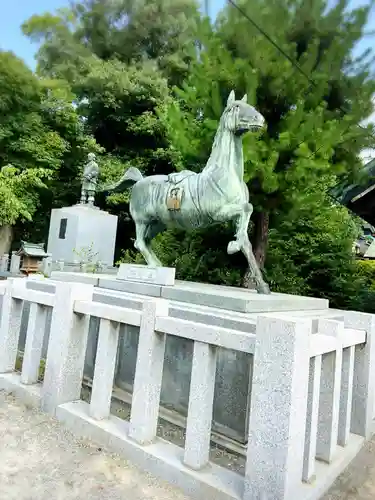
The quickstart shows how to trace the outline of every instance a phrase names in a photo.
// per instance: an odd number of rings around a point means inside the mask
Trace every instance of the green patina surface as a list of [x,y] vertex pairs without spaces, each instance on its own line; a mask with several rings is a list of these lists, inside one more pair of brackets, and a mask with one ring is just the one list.
[[151,240],[159,233],[168,228],[177,228],[189,231],[193,229],[233,221],[236,227],[235,239],[228,244],[228,253],[232,254],[241,251],[245,256],[259,293],[269,293],[269,288],[265,281],[254,257],[248,234],[248,227],[254,206],[249,202],[248,188],[243,180],[244,168],[242,137],[245,132],[260,130],[265,124],[264,117],[253,107],[248,104],[246,96],[237,101],[232,90],[220,120],[209,159],[204,169],[199,173],[184,171],[167,175],[158,175],[143,177],[138,169],[131,167],[117,183],[104,189],[109,192],[119,192],[131,186],[130,212],[136,226],[136,236],[135,247],[142,253],[148,265],[155,266],[162,265],[150,246]]

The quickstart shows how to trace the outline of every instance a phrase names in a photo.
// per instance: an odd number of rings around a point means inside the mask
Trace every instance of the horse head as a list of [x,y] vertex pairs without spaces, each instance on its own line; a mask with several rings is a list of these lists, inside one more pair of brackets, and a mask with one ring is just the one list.
[[265,118],[252,106],[247,103],[247,95],[245,94],[241,100],[236,100],[234,91],[232,90],[228,98],[227,104],[221,119],[225,128],[237,135],[241,135],[249,131],[257,131],[265,126]]

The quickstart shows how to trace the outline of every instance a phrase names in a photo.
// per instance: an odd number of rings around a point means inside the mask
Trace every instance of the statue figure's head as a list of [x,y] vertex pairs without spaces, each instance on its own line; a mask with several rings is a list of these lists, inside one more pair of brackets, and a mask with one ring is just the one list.
[[88,159],[89,163],[91,161],[95,161],[96,157],[94,153],[89,153],[88,155]]
[[237,135],[241,135],[248,131],[257,131],[265,126],[265,120],[261,113],[260,113],[252,106],[247,103],[247,95],[245,94],[241,100],[236,100],[234,91],[232,90],[228,98],[227,105],[223,114],[222,120],[224,120],[224,126]]

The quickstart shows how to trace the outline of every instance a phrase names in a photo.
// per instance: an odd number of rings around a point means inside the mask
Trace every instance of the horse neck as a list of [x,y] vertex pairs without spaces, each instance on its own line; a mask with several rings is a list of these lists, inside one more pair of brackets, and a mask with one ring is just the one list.
[[217,177],[223,180],[230,178],[233,179],[233,174],[242,181],[244,173],[244,166],[242,144],[242,138],[227,130],[221,124],[215,136],[211,154],[205,167],[201,173],[213,177]]

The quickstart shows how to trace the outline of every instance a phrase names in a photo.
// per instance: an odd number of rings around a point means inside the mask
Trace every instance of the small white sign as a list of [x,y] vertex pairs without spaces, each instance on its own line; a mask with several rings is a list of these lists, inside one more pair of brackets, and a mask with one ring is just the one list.
[[120,266],[117,275],[117,280],[149,283],[164,286],[173,286],[175,282],[175,268],[161,267],[153,267],[145,265],[127,264],[120,264]]

